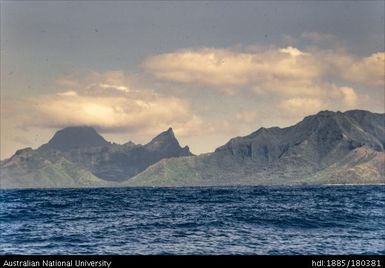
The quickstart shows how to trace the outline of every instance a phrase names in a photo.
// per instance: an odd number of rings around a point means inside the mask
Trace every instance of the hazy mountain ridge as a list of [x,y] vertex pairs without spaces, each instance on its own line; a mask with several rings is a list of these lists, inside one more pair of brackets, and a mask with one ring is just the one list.
[[10,159],[6,160],[1,164],[0,175],[1,178],[0,183],[1,188],[32,188],[36,187],[51,188],[59,187],[63,188],[70,187],[93,187],[107,185],[104,181],[96,177],[88,170],[83,167],[68,160],[61,153],[45,153],[39,152],[30,148],[19,150]]
[[50,141],[36,150],[29,148],[18,150],[11,158],[1,161],[0,178],[0,188],[47,187],[84,187],[107,186],[193,186],[226,185],[328,184],[365,183],[385,183],[385,114],[378,114],[360,110],[343,112],[322,111],[315,115],[307,116],[300,122],[290,127],[282,128],[277,127],[261,128],[247,136],[234,138],[211,153],[193,156],[187,146],[181,148],[171,128],[163,132],[144,145],[134,143],[130,141],[122,145],[108,142],[93,129],[86,127],[71,127],[58,131]]
[[338,112],[322,111],[315,115],[309,116],[302,121],[293,126],[285,128],[262,128],[247,136],[234,138],[210,154],[184,158],[163,160],[131,179],[127,184],[138,186],[173,186],[253,184],[337,183],[385,183],[384,167],[385,127],[385,115],[358,110],[353,110],[344,113]]
[[48,143],[43,145],[36,150],[29,148],[19,150],[10,158],[1,162],[0,184],[2,188],[37,187],[79,187],[102,186],[112,186],[137,174],[163,158],[192,155],[188,147],[181,148],[171,128],[157,136],[146,145],[135,144],[131,141],[122,145],[109,143],[92,128],[88,127],[70,127],[58,131]]
[[171,128],[166,131],[153,138],[150,142],[144,145],[136,144],[129,142],[122,145],[114,144],[107,146],[103,146],[91,147],[83,149],[76,149],[64,153],[66,158],[76,163],[80,163],[89,170],[96,176],[108,181],[121,181],[129,178],[139,173],[144,170],[149,166],[164,158],[192,155],[188,147],[181,148]]

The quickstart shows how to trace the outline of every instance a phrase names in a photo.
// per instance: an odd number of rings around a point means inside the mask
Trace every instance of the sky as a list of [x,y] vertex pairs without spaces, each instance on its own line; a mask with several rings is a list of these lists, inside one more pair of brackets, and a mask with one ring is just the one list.
[[261,127],[289,126],[301,120],[306,116],[324,110],[343,111],[359,108],[384,114],[385,49],[384,44],[384,1],[143,1],[1,1],[0,25],[1,67],[1,159],[9,157],[18,149],[28,147],[36,148],[49,140],[56,131],[67,126],[93,125],[108,141],[119,143],[132,142],[145,144],[159,133],[172,127],[181,145],[188,145],[194,154],[211,152],[234,136],[245,136]]

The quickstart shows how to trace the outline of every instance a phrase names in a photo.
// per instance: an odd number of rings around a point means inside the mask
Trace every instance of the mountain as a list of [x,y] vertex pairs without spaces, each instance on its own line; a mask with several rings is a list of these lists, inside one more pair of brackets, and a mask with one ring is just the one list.
[[343,112],[322,111],[315,115],[310,116],[293,126],[285,128],[261,128],[247,136],[234,138],[211,153],[198,156],[183,157],[175,159],[165,159],[153,165],[127,182],[128,186],[175,186],[261,184],[291,184],[304,183],[308,184],[337,183],[385,183],[385,114],[378,114],[360,110]]
[[320,184],[374,183],[385,183],[385,115],[359,110],[343,112],[322,111],[314,115],[305,117],[301,122],[287,128],[261,128],[246,136],[233,138],[213,152],[196,156],[192,155],[188,147],[181,148],[171,128],[161,133],[145,145],[137,144],[130,141],[122,145],[108,142],[91,127],[70,127],[58,131],[48,143],[35,150],[28,148],[19,150],[10,158],[0,162],[0,188],[50,187],[86,187],[109,186],[184,186],[255,185]]
[[83,149],[75,149],[64,153],[66,158],[75,163],[80,163],[98,177],[108,181],[121,181],[126,180],[145,170],[149,166],[157,162],[162,159],[173,157],[188,156],[192,155],[188,147],[181,148],[171,128],[166,131],[158,135],[147,144],[143,145],[134,144],[133,142],[129,142],[123,145],[114,144],[107,146],[88,147]]
[[80,165],[69,161],[64,156],[59,153],[53,153],[49,154],[44,152],[39,152],[30,148],[26,148],[17,151],[11,158],[1,162],[0,171],[0,184],[1,188],[54,188],[87,187],[106,186],[105,182]]
[[48,187],[81,187],[104,186],[114,186],[119,181],[126,180],[144,170],[149,166],[162,159],[166,158],[192,155],[188,147],[181,148],[171,128],[157,136],[146,145],[135,144],[130,141],[122,145],[109,143],[91,127],[69,127],[58,131],[47,144],[43,145],[36,150],[29,148],[19,150],[10,158],[0,162],[0,188]]
[[181,148],[176,138],[172,129],[173,128],[169,128],[167,131],[163,132],[150,141],[149,143],[145,145],[145,149],[148,151],[152,152],[156,152],[160,154],[167,155],[174,154],[177,152],[178,156],[184,156],[191,155],[190,151],[188,146]]
[[103,137],[98,134],[94,128],[90,127],[81,126],[79,127],[68,127],[61,130],[57,131],[50,141],[46,144],[42,145],[38,150],[47,151],[52,151],[56,150],[66,152],[76,149],[103,146],[107,146],[110,144]]

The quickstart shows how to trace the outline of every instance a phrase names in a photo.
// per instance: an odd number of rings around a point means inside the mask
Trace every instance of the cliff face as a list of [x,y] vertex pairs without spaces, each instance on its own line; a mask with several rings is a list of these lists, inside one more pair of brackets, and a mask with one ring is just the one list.
[[372,113],[367,111],[355,110],[343,113],[339,112],[322,111],[315,115],[309,116],[297,124],[287,128],[262,128],[247,136],[234,138],[224,145],[216,149],[214,153],[199,156],[176,159],[163,160],[149,168],[129,181],[129,185],[159,185],[163,186],[198,185],[270,184],[317,183],[385,183],[384,169],[385,127],[385,115]]

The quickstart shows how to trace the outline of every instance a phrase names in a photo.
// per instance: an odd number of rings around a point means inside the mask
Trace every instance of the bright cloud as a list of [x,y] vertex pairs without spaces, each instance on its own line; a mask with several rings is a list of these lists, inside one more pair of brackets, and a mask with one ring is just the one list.
[[[316,33],[306,33],[301,37],[310,40],[320,43],[326,40],[339,45],[337,49],[327,49],[314,46],[304,50],[291,46],[282,48],[230,49],[217,48],[186,49],[154,56],[147,59],[143,64],[144,68],[158,79],[185,84],[196,85],[198,84],[223,93],[226,89],[231,88],[232,96],[246,94],[250,97],[254,95],[268,101],[272,107],[276,107],[289,117],[298,119],[302,116],[317,112],[322,109],[343,110],[366,106],[367,96],[354,89],[362,86],[374,91],[383,90],[384,83],[385,55],[383,51],[362,57],[351,54],[331,35]],[[254,122],[255,116],[251,110],[236,114],[237,122],[246,121]]]
[[289,99],[284,100],[280,103],[280,107],[285,113],[289,113],[291,115],[300,113],[302,115],[307,115],[315,113],[319,111],[323,108],[325,107],[325,103],[318,99],[310,98],[291,98]]
[[34,126],[47,127],[53,127],[58,128],[73,125],[87,125],[96,127],[106,132],[113,131],[152,133],[156,133],[173,126],[176,133],[182,135],[199,127],[201,123],[201,119],[193,113],[189,103],[185,100],[176,97],[160,95],[149,89],[140,89],[130,90],[122,73],[115,73],[111,74],[115,81],[107,74],[91,74],[91,79],[88,75],[81,80],[78,80],[65,84],[64,88],[70,84],[72,88],[71,90],[64,90],[56,94],[36,97],[28,99],[26,103],[32,111],[28,116],[33,116],[35,120],[25,120],[31,122]]
[[[359,57],[348,53],[344,50],[325,50],[318,48],[312,48],[310,52],[305,52],[294,47],[290,47],[275,49],[271,48],[250,52],[237,50],[208,48],[200,49],[187,49],[169,53],[157,55],[149,58],[144,62],[144,67],[156,77],[160,79],[182,83],[196,83],[221,88],[229,86],[248,86],[259,91],[268,90],[278,84],[283,91],[287,91],[286,87],[296,86],[298,82],[303,90],[303,84],[317,90],[320,80],[323,83],[328,82],[328,76],[332,75],[346,82],[357,82],[369,86],[384,86],[384,76],[385,52],[374,53],[366,57]],[[325,37],[313,33],[306,36],[319,39]]]
[[[321,110],[344,110],[349,109],[356,108],[360,101],[360,99],[358,95],[353,88],[347,87],[339,87],[333,84],[324,84],[325,91],[329,94],[325,94],[320,97],[296,97],[288,98],[281,100],[277,106],[282,113],[283,116],[290,117],[296,117],[299,119],[304,116],[316,113]],[[363,102],[367,99],[363,95],[361,102]]]
[[302,52],[296,48],[294,48],[290,46],[289,47],[278,50],[282,53],[286,53],[292,56],[293,57],[297,57],[303,55],[304,55],[306,54]]
[[341,76],[348,81],[356,82],[373,86],[383,87],[385,82],[385,52],[374,53],[364,58],[351,58],[347,56],[341,61],[342,65],[337,63]]
[[289,80],[303,79],[305,78],[310,79],[318,76],[319,71],[316,64],[306,54],[295,48],[289,47],[285,49],[270,49],[258,53],[242,52],[225,49],[217,49],[183,50],[172,53],[162,54],[148,58],[144,63],[144,67],[152,73],[158,78],[183,83],[199,83],[211,86],[223,87],[224,86],[239,86],[262,82],[275,79]]
[[354,90],[354,89],[347,87],[341,87],[339,89],[343,96],[343,100],[348,108],[354,108],[357,103],[358,99],[358,96]]
[[70,96],[76,96],[78,95],[76,91],[70,90],[69,91],[61,92],[57,93],[58,96],[65,96],[63,97]]
[[125,92],[129,92],[129,89],[125,86],[119,85],[103,84],[104,83],[97,85],[102,88],[109,89],[113,89]]

